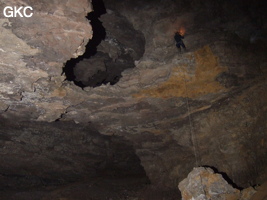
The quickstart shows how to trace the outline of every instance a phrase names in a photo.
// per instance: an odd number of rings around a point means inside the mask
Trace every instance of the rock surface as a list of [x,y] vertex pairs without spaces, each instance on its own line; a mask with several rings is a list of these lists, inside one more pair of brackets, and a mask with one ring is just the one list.
[[[60,87],[65,77],[60,76],[64,62],[69,59],[83,54],[85,47],[92,35],[91,27],[85,17],[91,10],[91,4],[84,0],[75,3],[71,0],[66,0],[50,3],[46,1],[40,1],[37,3],[33,1],[14,1],[10,4],[5,3],[1,3],[1,11],[6,5],[13,6],[32,5],[35,14],[30,18],[6,18],[2,15],[0,16],[1,24],[1,51],[0,53],[2,58],[0,71],[1,75],[1,91],[1,103],[2,112],[7,109],[5,105],[8,104],[9,113],[21,119],[51,121],[52,118],[58,118],[67,107],[62,101],[62,97],[66,96],[66,90]],[[41,116],[41,112],[45,112],[47,116]]]
[[234,188],[223,178],[221,174],[214,173],[214,171],[210,168],[199,167],[193,169],[188,175],[188,177],[179,183],[179,188],[182,194],[182,200],[210,200],[208,199],[216,200],[250,200],[256,192],[253,188],[249,188],[242,191],[242,192]]
[[260,185],[260,186],[256,188],[257,192],[252,196],[251,200],[265,200],[267,197],[267,182],[264,183]]
[[180,192],[181,190],[183,200],[196,199],[196,200],[215,199],[221,200],[224,199],[238,199],[239,195],[239,190],[235,189],[224,180],[222,176],[218,174],[214,174],[213,170],[209,168],[194,168],[189,174],[187,178],[181,182],[180,182],[178,188],[179,186]]
[[[17,175],[19,180],[17,187],[25,187],[32,184],[27,184],[23,185],[23,181],[31,182],[30,176],[36,177],[35,184],[39,181],[41,185],[51,181],[56,183],[60,178],[60,182],[69,182],[86,178],[87,177],[94,177],[102,174],[109,173],[113,176],[116,176],[116,171],[121,171],[120,176],[126,176],[127,172],[132,170],[133,175],[137,175],[144,173],[139,160],[135,153],[133,148],[130,144],[119,137],[103,136],[93,129],[89,125],[81,127],[73,127],[73,123],[64,122],[60,122],[56,124],[52,124],[44,122],[32,123],[33,122],[13,123],[4,121],[1,125],[1,141],[0,145],[1,149],[1,176],[6,177],[4,180],[0,179],[0,184],[1,188],[5,188],[9,186],[9,174]],[[39,166],[38,171],[35,171],[36,166]]]
[[[246,187],[264,182],[267,178],[266,168],[267,164],[266,154],[267,150],[267,96],[266,92],[267,80],[266,35],[267,19],[265,9],[266,1],[228,1],[192,1],[179,0],[153,1],[129,0],[121,1],[105,0],[107,15],[101,17],[111,34],[110,40],[103,41],[98,48],[106,57],[108,52],[112,62],[119,58],[118,54],[128,51],[133,67],[123,71],[117,84],[103,84],[98,87],[87,87],[83,89],[68,81],[62,71],[65,63],[70,59],[82,54],[92,34],[92,28],[85,17],[93,8],[87,0],[36,1],[30,0],[12,1],[12,5],[32,5],[34,10],[33,18],[6,18],[0,13],[0,53],[1,57],[0,68],[0,124],[1,134],[0,141],[2,146],[0,154],[3,161],[19,157],[25,168],[18,170],[14,159],[7,163],[1,163],[0,167],[7,170],[6,174],[10,175],[17,170],[19,176],[32,173],[42,167],[37,163],[33,167],[17,144],[19,144],[34,154],[38,151],[32,133],[24,140],[15,141],[23,133],[11,131],[5,131],[7,123],[34,124],[36,132],[48,135],[38,123],[44,123],[46,127],[55,126],[59,123],[71,123],[70,131],[84,127],[94,127],[103,137],[110,136],[121,137],[132,146],[152,184],[160,188],[175,188],[194,166],[202,165],[213,166],[226,173],[239,186]],[[140,41],[144,40],[144,50],[128,42],[129,38],[119,37],[119,47],[114,43],[110,44],[112,38],[127,32],[127,27],[139,34]],[[186,29],[184,42],[187,47],[187,52],[178,55],[173,39],[174,32],[182,27]],[[56,173],[61,161],[55,161],[47,174]],[[113,23],[121,20],[128,25],[118,29]],[[95,63],[99,63],[99,72],[103,69],[103,59],[99,58]],[[61,157],[65,154],[57,154],[56,149],[52,149],[51,154]],[[0,1],[1,11],[8,2]],[[125,67],[125,61],[119,61],[121,68]],[[113,21],[108,21],[108,14],[113,16]],[[87,155],[89,160],[91,150],[86,149]],[[91,74],[92,68],[82,74]],[[83,167],[79,174],[87,173]],[[52,135],[50,140],[54,141],[57,137]],[[83,135],[91,135],[90,130]],[[9,176],[11,182],[16,179]],[[63,178],[68,176],[63,173]]]
[[[75,60],[67,64],[67,68],[73,68],[73,73],[76,85],[95,87],[108,83],[112,85],[116,84],[122,76],[122,72],[127,69],[135,67],[134,62],[142,58],[145,50],[145,39],[141,31],[137,31],[127,19],[126,17],[122,16],[117,12],[109,11],[105,14],[102,14],[100,18],[102,22],[95,18],[96,14],[91,16],[93,23],[95,20],[95,29],[94,36],[87,46],[88,52],[84,56],[84,58],[78,58],[75,64]],[[96,37],[97,34],[105,36],[103,37]],[[93,51],[90,49],[96,49]]]

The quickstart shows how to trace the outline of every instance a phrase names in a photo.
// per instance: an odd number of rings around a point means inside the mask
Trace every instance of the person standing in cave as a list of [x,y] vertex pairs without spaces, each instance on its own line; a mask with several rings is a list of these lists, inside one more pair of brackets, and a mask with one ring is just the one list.
[[182,40],[183,38],[184,40],[184,35],[181,31],[177,31],[175,34],[174,38],[176,42],[176,47],[177,47],[179,52],[181,53],[181,48],[182,46],[185,52],[186,49],[185,45]]

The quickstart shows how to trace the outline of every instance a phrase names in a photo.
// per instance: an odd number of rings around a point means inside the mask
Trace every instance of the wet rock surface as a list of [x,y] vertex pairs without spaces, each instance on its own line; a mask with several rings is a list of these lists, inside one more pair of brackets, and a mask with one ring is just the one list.
[[[266,114],[267,110],[266,81],[266,36],[266,12],[262,12],[266,1],[236,1],[234,5],[231,1],[145,1],[104,1],[107,13],[100,16],[108,36],[96,47],[100,54],[85,61],[98,67],[86,69],[87,64],[80,64],[76,69],[81,74],[80,79],[91,84],[97,83],[98,87],[79,87],[66,79],[63,69],[67,61],[82,54],[86,45],[92,36],[92,29],[86,17],[93,7],[86,1],[73,1],[69,0],[48,2],[12,1],[17,6],[24,4],[33,6],[34,14],[32,18],[17,18],[7,19],[1,14],[0,53],[1,57],[0,70],[1,159],[0,167],[5,172],[1,175],[3,187],[8,178],[10,187],[17,187],[20,181],[32,185],[39,186],[46,177],[49,181],[56,174],[55,183],[62,179],[67,182],[85,174],[91,177],[94,163],[106,158],[103,154],[95,155],[95,160],[85,168],[82,160],[90,159],[93,152],[102,152],[103,149],[92,150],[77,137],[87,137],[87,129],[88,125],[99,133],[101,142],[105,143],[106,137],[123,137],[122,143],[129,144],[141,163],[152,185],[165,191],[175,189],[178,183],[183,180],[194,166],[203,165],[214,166],[220,171],[225,172],[238,186],[243,187],[262,183],[267,179],[266,166],[267,139]],[[181,26],[187,30],[184,41],[187,48],[186,52],[179,54],[174,44],[173,35]],[[110,74],[105,83],[86,77],[96,73],[95,77]],[[57,145],[61,148],[57,154],[53,154]],[[61,162],[66,163],[67,169],[60,168]],[[6,6],[7,2],[0,2],[0,9]],[[130,37],[136,36],[138,42],[130,41]],[[120,78],[116,80],[116,72],[122,73]],[[30,131],[28,127],[34,127],[35,131]],[[84,155],[76,158],[75,153]],[[78,172],[72,171],[76,165]],[[32,177],[30,183],[26,176]],[[60,159],[53,160],[53,155]],[[58,136],[51,134],[59,132]],[[60,140],[61,136],[66,142]]]

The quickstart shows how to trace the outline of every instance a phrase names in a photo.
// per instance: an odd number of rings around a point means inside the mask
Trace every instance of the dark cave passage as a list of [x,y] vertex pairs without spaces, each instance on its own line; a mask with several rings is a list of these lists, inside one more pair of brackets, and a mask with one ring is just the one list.
[[65,65],[63,72],[66,76],[66,80],[75,82],[74,83],[81,88],[88,87],[96,87],[105,84],[115,85],[122,77],[121,73],[126,69],[135,67],[134,61],[139,59],[144,55],[145,41],[143,34],[139,31],[135,30],[128,20],[124,17],[115,12],[111,14],[106,12],[105,6],[102,0],[92,0],[94,11],[89,13],[87,17],[92,26],[93,32],[93,36],[87,45],[84,54],[75,59],[70,59]]
[[[0,199],[2,199],[1,192],[5,193],[11,191],[12,195],[21,191],[28,192],[32,194],[36,191],[41,191],[45,193],[50,190],[67,187],[76,188],[72,185],[83,185],[92,184],[101,179],[101,184],[86,189],[90,195],[101,191],[101,187],[105,187],[105,184],[114,182],[123,180],[124,184],[130,184],[132,180],[136,181],[136,184],[145,185],[149,184],[149,180],[143,167],[141,166],[139,157],[135,153],[135,151],[131,143],[120,137],[101,135],[99,132],[88,125],[82,127],[68,122],[55,122],[51,123],[41,122],[24,122],[20,123],[1,121],[0,135],[2,140],[6,142],[15,143],[5,150],[3,148],[0,160],[2,164],[0,175]],[[39,153],[34,155],[31,152],[37,149]]]

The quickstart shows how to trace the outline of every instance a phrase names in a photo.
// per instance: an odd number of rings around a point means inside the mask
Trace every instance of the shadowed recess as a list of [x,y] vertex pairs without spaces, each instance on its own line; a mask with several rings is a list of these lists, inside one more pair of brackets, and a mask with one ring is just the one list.
[[[101,41],[105,39],[106,33],[101,21],[99,19],[100,16],[106,13],[106,9],[104,4],[102,0],[92,0],[93,10],[94,8],[93,12],[89,13],[86,18],[89,20],[92,27],[93,32],[93,36],[92,38],[86,46],[86,48],[85,53],[77,58],[68,60],[64,68],[63,67],[63,72],[66,76],[66,80],[70,81],[74,81],[75,84],[80,87],[85,87],[86,85],[81,82],[76,80],[75,72],[74,71],[74,67],[81,61],[85,59],[89,59],[90,57],[95,55],[97,52],[97,47],[101,42]],[[89,65],[88,68],[90,67]]]
[[96,87],[105,84],[115,85],[120,79],[124,70],[135,67],[134,61],[139,59],[143,56],[145,49],[145,38],[142,32],[135,29],[132,23],[125,17],[115,11],[109,10],[106,12],[105,6],[102,1],[92,1],[94,11],[88,14],[87,18],[88,18],[92,26],[93,32],[93,38],[89,42],[83,55],[75,59],[69,60],[63,70],[68,81],[73,81],[78,86],[82,88],[87,87]]
[[[101,135],[99,132],[86,123],[82,126],[68,122],[55,122],[51,123],[43,122],[25,122],[17,123],[0,119],[1,123],[0,134],[0,140],[11,144],[8,149],[2,149],[0,160],[2,164],[0,168],[0,190],[29,189],[39,187],[57,186],[84,181],[91,181],[99,178],[103,179],[131,177],[137,177],[148,182],[144,168],[140,165],[140,160],[136,154],[132,144],[121,137]],[[38,150],[38,155],[32,155],[32,152]]]

